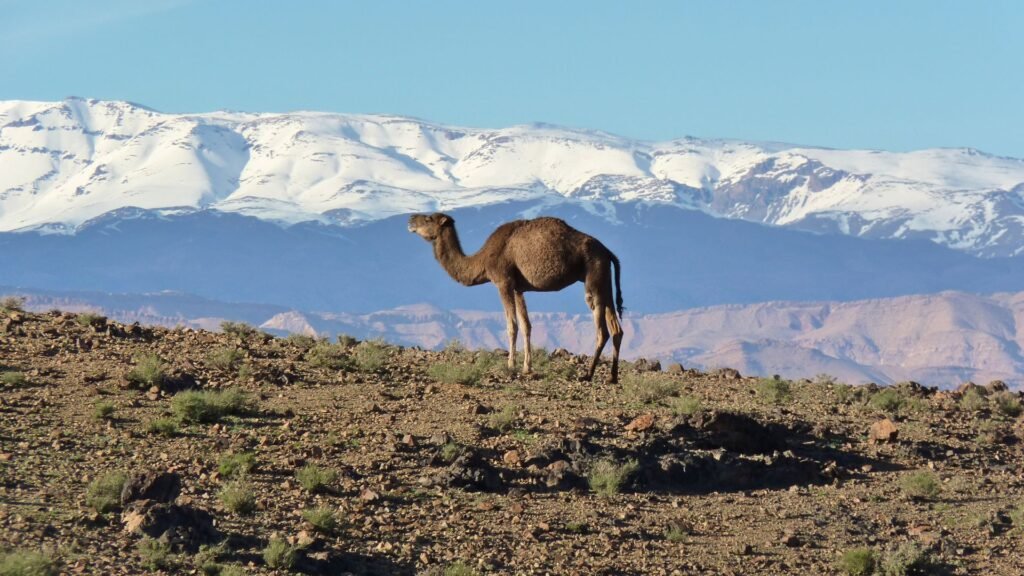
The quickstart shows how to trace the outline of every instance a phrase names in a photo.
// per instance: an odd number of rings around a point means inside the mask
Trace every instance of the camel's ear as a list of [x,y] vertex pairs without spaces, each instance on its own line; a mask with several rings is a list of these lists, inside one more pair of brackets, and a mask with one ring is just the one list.
[[453,225],[454,221],[451,217],[447,215],[441,214],[438,220],[438,224],[443,227],[444,226]]

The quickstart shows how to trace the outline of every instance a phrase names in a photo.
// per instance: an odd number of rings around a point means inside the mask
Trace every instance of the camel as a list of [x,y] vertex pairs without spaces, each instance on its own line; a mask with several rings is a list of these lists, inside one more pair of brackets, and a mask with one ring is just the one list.
[[[433,244],[435,258],[453,279],[467,287],[492,282],[497,288],[504,308],[509,344],[508,368],[515,369],[517,331],[521,326],[524,336],[524,373],[531,373],[531,328],[524,295],[528,291],[559,291],[576,282],[584,282],[586,303],[593,313],[597,343],[593,358],[584,381],[592,379],[601,354],[610,334],[613,348],[610,383],[618,383],[618,362],[623,333],[619,319],[624,311],[620,283],[620,266],[618,258],[598,240],[571,227],[561,219],[547,217],[509,222],[498,227],[475,254],[468,256],[463,252],[452,217],[442,213],[412,215],[407,229]],[[613,300],[611,267],[613,263],[616,296]]]

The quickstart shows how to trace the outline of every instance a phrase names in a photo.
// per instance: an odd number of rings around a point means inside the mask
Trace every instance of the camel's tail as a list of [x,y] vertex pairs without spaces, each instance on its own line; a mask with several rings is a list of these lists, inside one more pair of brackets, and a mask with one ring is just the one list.
[[622,318],[624,310],[623,299],[620,282],[620,276],[621,266],[618,258],[609,249],[609,253],[611,261],[614,266],[614,276],[616,296],[616,306],[619,317]]

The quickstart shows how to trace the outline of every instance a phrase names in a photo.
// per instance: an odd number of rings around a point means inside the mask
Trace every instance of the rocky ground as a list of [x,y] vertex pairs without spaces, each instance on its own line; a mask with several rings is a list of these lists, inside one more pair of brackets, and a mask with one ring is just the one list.
[[588,359],[559,352],[539,353],[532,377],[508,372],[499,354],[450,348],[438,353],[346,339],[334,344],[300,337],[279,339],[233,324],[223,333],[120,325],[99,317],[24,312],[8,301],[0,318],[0,574],[131,574],[148,572],[207,574],[819,574],[1024,574],[1024,558],[1016,553],[1024,530],[1021,398],[998,383],[943,392],[907,383],[889,389],[844,386],[826,377],[801,382],[743,377],[732,370],[704,373],[642,361],[623,365],[621,385],[608,385],[605,365],[591,384],[577,379]]

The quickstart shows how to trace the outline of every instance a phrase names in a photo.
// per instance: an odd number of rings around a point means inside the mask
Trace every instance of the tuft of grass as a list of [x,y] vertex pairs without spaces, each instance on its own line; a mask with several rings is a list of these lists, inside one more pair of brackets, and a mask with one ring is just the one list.
[[839,569],[845,574],[849,576],[871,576],[875,571],[878,560],[876,553],[869,548],[856,548],[845,551],[839,561]]
[[146,430],[148,434],[170,437],[176,435],[179,430],[178,421],[172,418],[157,418],[149,421],[146,425]]
[[692,396],[681,396],[676,398],[672,398],[669,402],[669,407],[672,413],[677,416],[688,416],[700,412],[703,408],[701,400]]
[[476,576],[476,572],[468,565],[462,561],[458,561],[447,566],[443,572],[443,576]]
[[275,536],[269,540],[268,544],[262,552],[262,556],[267,566],[271,568],[290,570],[294,565],[296,560],[298,549],[290,545],[282,538]]
[[374,340],[370,341],[365,341],[356,346],[354,355],[356,367],[363,372],[371,373],[379,371],[385,365],[388,354],[388,347],[382,340]]
[[489,427],[499,432],[506,432],[512,429],[518,418],[518,414],[519,408],[514,405],[507,405],[499,411],[491,414],[488,419],[488,423]]
[[320,342],[312,347],[305,353],[304,358],[306,362],[315,367],[333,370],[349,370],[354,368],[354,362],[343,345],[324,342]]
[[600,460],[593,466],[588,477],[588,483],[591,489],[596,493],[603,496],[609,496],[619,493],[626,486],[630,479],[639,469],[639,463],[635,460],[631,460],[625,463],[621,464],[611,460]]
[[667,526],[664,532],[665,539],[671,542],[683,542],[687,534],[687,530],[681,525],[673,523]]
[[909,576],[919,574],[934,574],[932,560],[927,550],[915,542],[907,542],[894,551],[885,555],[880,562],[880,572],[882,576]]
[[52,559],[48,556],[36,551],[18,550],[0,552],[0,576],[55,576],[59,573]]
[[440,457],[444,462],[449,463],[453,462],[464,453],[465,449],[462,445],[456,442],[450,441],[441,447],[439,454]]
[[897,414],[907,401],[900,392],[891,388],[886,388],[873,395],[868,402],[871,407],[886,413],[893,414]]
[[494,354],[481,354],[471,363],[457,362],[440,362],[432,364],[427,371],[427,375],[439,382],[447,384],[457,384],[469,386],[477,386],[481,384],[485,375],[499,363]]
[[225,416],[243,414],[250,409],[250,400],[246,394],[236,389],[227,389],[223,390],[203,391],[186,391],[176,394],[171,400],[171,410],[180,421],[184,422],[209,423],[218,421]]
[[838,383],[837,379],[833,376],[829,374],[825,373],[818,373],[815,377],[813,381],[816,385],[827,387],[832,387],[837,385]]
[[589,525],[585,522],[567,522],[564,527],[566,531],[573,533],[580,534],[586,533],[589,529]]
[[105,514],[120,508],[120,497],[127,476],[120,472],[111,472],[92,480],[87,489],[86,504],[100,514]]
[[104,326],[106,322],[106,317],[95,313],[86,312],[78,314],[75,318],[76,323],[85,328],[100,328]]
[[218,464],[218,471],[221,476],[228,478],[242,478],[248,475],[255,467],[255,455],[250,452],[244,452],[227,455],[221,458]]
[[237,480],[227,484],[220,490],[219,497],[221,502],[227,510],[238,515],[248,515],[255,511],[256,507],[256,499],[253,487],[249,482],[242,480]]
[[7,312],[20,312],[24,311],[25,299],[22,297],[12,296],[8,296],[0,299],[0,310]]
[[452,339],[446,343],[443,351],[452,354],[461,354],[466,352],[466,347],[457,339]]
[[640,373],[627,373],[623,380],[623,390],[629,397],[638,402],[645,404],[654,403],[679,393],[680,389],[679,383],[668,375],[657,372],[644,372]]
[[338,529],[339,523],[333,509],[327,506],[319,506],[319,507],[303,510],[302,517],[317,531],[324,534],[332,534]]
[[14,371],[5,371],[0,373],[0,384],[5,385],[3,386],[14,388],[21,387],[27,384],[27,379],[22,372]]
[[1009,391],[1003,391],[994,395],[992,399],[998,413],[1009,418],[1015,418],[1021,415],[1024,410],[1020,399],[1017,394]]
[[235,370],[240,364],[243,358],[242,352],[237,347],[224,347],[213,350],[207,357],[207,364],[219,370],[227,372]]
[[144,353],[138,355],[134,358],[135,366],[127,376],[127,380],[134,385],[141,387],[149,387],[161,385],[165,378],[165,363],[158,355],[151,353]]
[[836,384],[831,387],[834,393],[836,401],[841,404],[849,404],[857,394],[856,393],[853,386],[846,384]]
[[282,340],[288,345],[293,346],[302,350],[308,350],[317,344],[318,340],[317,338],[304,334],[296,333],[292,333]]
[[971,387],[964,392],[959,401],[959,407],[963,410],[973,412],[978,412],[988,406],[988,400],[983,392],[978,387]]
[[170,564],[170,545],[154,538],[146,537],[138,542],[137,549],[140,557],[144,566],[153,571],[168,568]]
[[112,419],[116,409],[114,404],[112,402],[102,400],[95,403],[93,410],[93,418],[98,421],[108,420]]
[[790,401],[792,397],[791,385],[789,381],[781,379],[767,378],[760,378],[755,387],[758,397],[771,404],[780,405]]
[[1009,510],[1007,514],[1014,529],[1024,529],[1024,503],[1019,503]]
[[926,470],[923,470],[909,474],[903,477],[900,482],[900,486],[903,492],[909,497],[913,499],[932,499],[938,496],[941,491],[941,484],[937,477],[933,472]]
[[355,346],[359,343],[358,339],[350,335],[346,334],[338,334],[336,340],[338,344],[346,348]]
[[337,480],[337,473],[335,470],[321,467],[319,465],[310,463],[298,470],[295,475],[297,480],[302,487],[309,492],[314,493],[323,491]]
[[223,321],[220,326],[222,332],[240,339],[245,340],[254,337],[259,334],[258,330],[252,326],[243,322]]
[[225,570],[226,566],[219,564],[218,559],[228,551],[227,543],[223,542],[215,546],[207,545],[201,545],[198,551],[192,558],[192,563],[199,572],[205,576],[225,576]]

